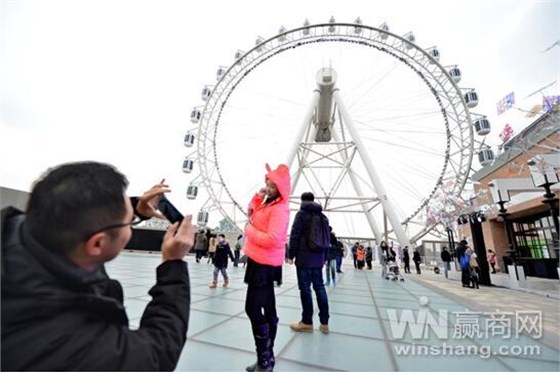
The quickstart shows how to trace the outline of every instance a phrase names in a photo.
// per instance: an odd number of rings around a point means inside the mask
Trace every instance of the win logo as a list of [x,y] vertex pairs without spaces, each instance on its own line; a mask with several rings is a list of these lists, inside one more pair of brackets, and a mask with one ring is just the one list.
[[[434,334],[438,339],[443,340],[448,338],[448,310],[439,310],[435,317],[427,308],[422,308],[418,310],[402,309],[397,310],[393,309],[387,309],[387,312],[392,336],[396,339],[405,339],[407,328],[410,333],[410,337],[415,340],[426,339],[430,339],[430,333]],[[420,303],[426,305],[427,303]]]

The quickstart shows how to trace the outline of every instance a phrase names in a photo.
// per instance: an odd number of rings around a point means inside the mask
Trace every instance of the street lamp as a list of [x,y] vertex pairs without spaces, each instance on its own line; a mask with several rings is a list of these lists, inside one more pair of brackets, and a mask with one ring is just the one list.
[[491,190],[493,201],[501,207],[498,211],[498,217],[504,224],[508,246],[507,252],[509,257],[512,261],[513,266],[515,270],[516,279],[519,280],[519,277],[517,268],[516,259],[518,251],[514,237],[512,228],[511,223],[508,218],[510,214],[508,213],[504,203],[509,202],[509,196],[505,197],[502,196],[502,192],[493,181],[487,184]]
[[560,233],[559,224],[559,210],[557,206],[559,200],[551,190],[551,186],[560,182],[559,176],[556,171],[560,166],[558,154],[543,154],[533,157],[527,161],[530,170],[533,183],[536,187],[541,187],[545,189],[545,193],[543,202],[548,206],[554,225],[554,231],[552,236],[553,240],[553,248],[556,252],[556,257],[559,258],[559,237]]

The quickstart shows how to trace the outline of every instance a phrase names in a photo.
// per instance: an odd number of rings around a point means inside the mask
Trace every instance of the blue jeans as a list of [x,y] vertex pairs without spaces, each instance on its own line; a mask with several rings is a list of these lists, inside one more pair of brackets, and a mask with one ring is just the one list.
[[326,267],[325,266],[327,283],[330,283],[332,277],[333,284],[336,283],[336,267],[337,263],[336,262],[336,258],[334,259],[328,260]]
[[296,267],[297,272],[298,284],[303,311],[302,312],[302,318],[301,322],[305,324],[313,324],[313,304],[311,290],[311,286],[312,284],[316,295],[317,302],[319,309],[319,318],[321,324],[328,324],[329,316],[329,310],[327,294],[324,286],[321,267],[313,268],[308,268]]
[[450,262],[448,261],[443,261],[443,265],[445,278],[448,278],[448,272],[450,269]]
[[219,268],[215,266],[213,272],[213,281],[217,281],[218,277],[218,273],[219,275],[220,271],[225,281],[229,280],[226,269],[225,267]]
[[336,259],[336,268],[337,272],[342,272],[341,268],[342,262],[342,255],[338,255]]

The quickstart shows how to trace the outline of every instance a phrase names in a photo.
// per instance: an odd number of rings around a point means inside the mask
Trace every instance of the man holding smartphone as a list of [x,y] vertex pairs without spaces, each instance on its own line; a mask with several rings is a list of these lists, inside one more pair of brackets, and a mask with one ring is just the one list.
[[148,293],[153,297],[143,313],[139,330],[130,330],[123,302],[123,289],[118,281],[110,279],[104,269],[104,263],[116,257],[131,237],[131,226],[141,221],[138,217],[164,217],[156,210],[158,199],[170,189],[162,181],[137,199],[129,199],[125,193],[128,183],[126,177],[110,165],[93,162],[81,162],[62,165],[49,170],[34,184],[25,213],[11,207],[2,210],[1,245],[2,254],[1,291],[1,371],[173,371],[186,341],[190,304],[190,284],[187,264],[182,259],[192,246],[194,233],[190,215],[172,225],[165,234],[161,247],[162,263],[156,270],[156,283]]

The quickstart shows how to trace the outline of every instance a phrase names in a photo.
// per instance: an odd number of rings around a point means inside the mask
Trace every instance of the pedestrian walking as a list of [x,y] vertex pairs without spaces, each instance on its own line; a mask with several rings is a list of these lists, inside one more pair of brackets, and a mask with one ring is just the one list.
[[194,245],[195,255],[196,262],[199,263],[201,258],[202,258],[206,249],[208,243],[207,240],[206,234],[204,229],[202,229],[197,232]]
[[417,248],[415,248],[413,252],[413,258],[412,258],[416,268],[417,274],[421,274],[420,264],[421,262],[421,257],[419,252]]
[[477,258],[478,256],[475,251],[471,247],[467,247],[466,254],[467,252],[469,256],[469,260],[470,282],[469,287],[478,289],[480,281],[479,276],[479,266]]
[[365,261],[366,261],[367,268],[370,270],[372,269],[373,253],[371,246],[367,246],[366,251]]
[[224,234],[219,234],[217,238],[218,243],[213,257],[214,270],[213,271],[213,279],[209,287],[212,288],[217,288],[218,274],[221,273],[224,280],[222,287],[227,287],[229,283],[229,278],[227,274],[228,257],[234,262],[234,258],[229,244],[226,240]]
[[496,272],[496,256],[495,252],[491,249],[488,249],[487,259],[492,269],[492,274],[495,274]]
[[215,233],[211,233],[208,242],[208,258],[207,263],[213,263],[213,259],[216,249],[218,242],[217,238]]
[[336,272],[340,274],[342,274],[343,273],[342,268],[342,264],[345,253],[345,248],[343,243],[339,241],[337,242],[341,245],[338,246],[338,251],[336,261]]
[[390,252],[389,247],[386,241],[382,240],[379,247],[380,259],[381,266],[382,268],[381,277],[385,279],[388,279],[387,269],[388,267],[388,262],[390,258]]
[[451,256],[448,250],[447,251],[447,247],[443,246],[441,254],[442,266],[443,264],[445,278],[448,278],[448,271],[450,270]]
[[469,287],[470,283],[470,272],[469,263],[470,257],[468,252],[467,254],[468,242],[465,240],[461,240],[458,245],[456,249],[459,262],[461,269],[461,279],[462,287]]
[[311,290],[311,284],[316,294],[317,304],[319,309],[320,331],[324,333],[329,333],[329,308],[327,294],[323,283],[322,270],[330,245],[330,239],[328,219],[323,215],[321,205],[314,201],[314,195],[310,192],[306,192],[301,195],[301,207],[296,215],[291,229],[289,245],[289,254],[290,264],[295,263],[299,290],[302,307],[302,316],[300,322],[290,324],[291,329],[298,332],[313,332],[313,304]]
[[404,269],[405,273],[411,274],[410,273],[410,256],[408,246],[405,246],[403,250],[403,255]]
[[325,269],[326,275],[326,279],[325,286],[329,286],[332,279],[333,286],[336,286],[337,262],[337,258],[339,255],[340,248],[342,247],[342,243],[339,242],[334,232],[330,226],[330,246],[327,258]]
[[361,243],[357,242],[352,246],[351,250],[353,261],[354,268],[356,269],[358,268],[357,257],[357,250]]
[[239,262],[240,258],[240,254],[243,244],[243,236],[241,233],[237,238],[236,242],[234,246],[234,267],[238,267]]
[[361,270],[364,268],[365,262],[365,250],[363,246],[361,245],[357,247],[356,253],[356,257],[357,261],[358,269]]

